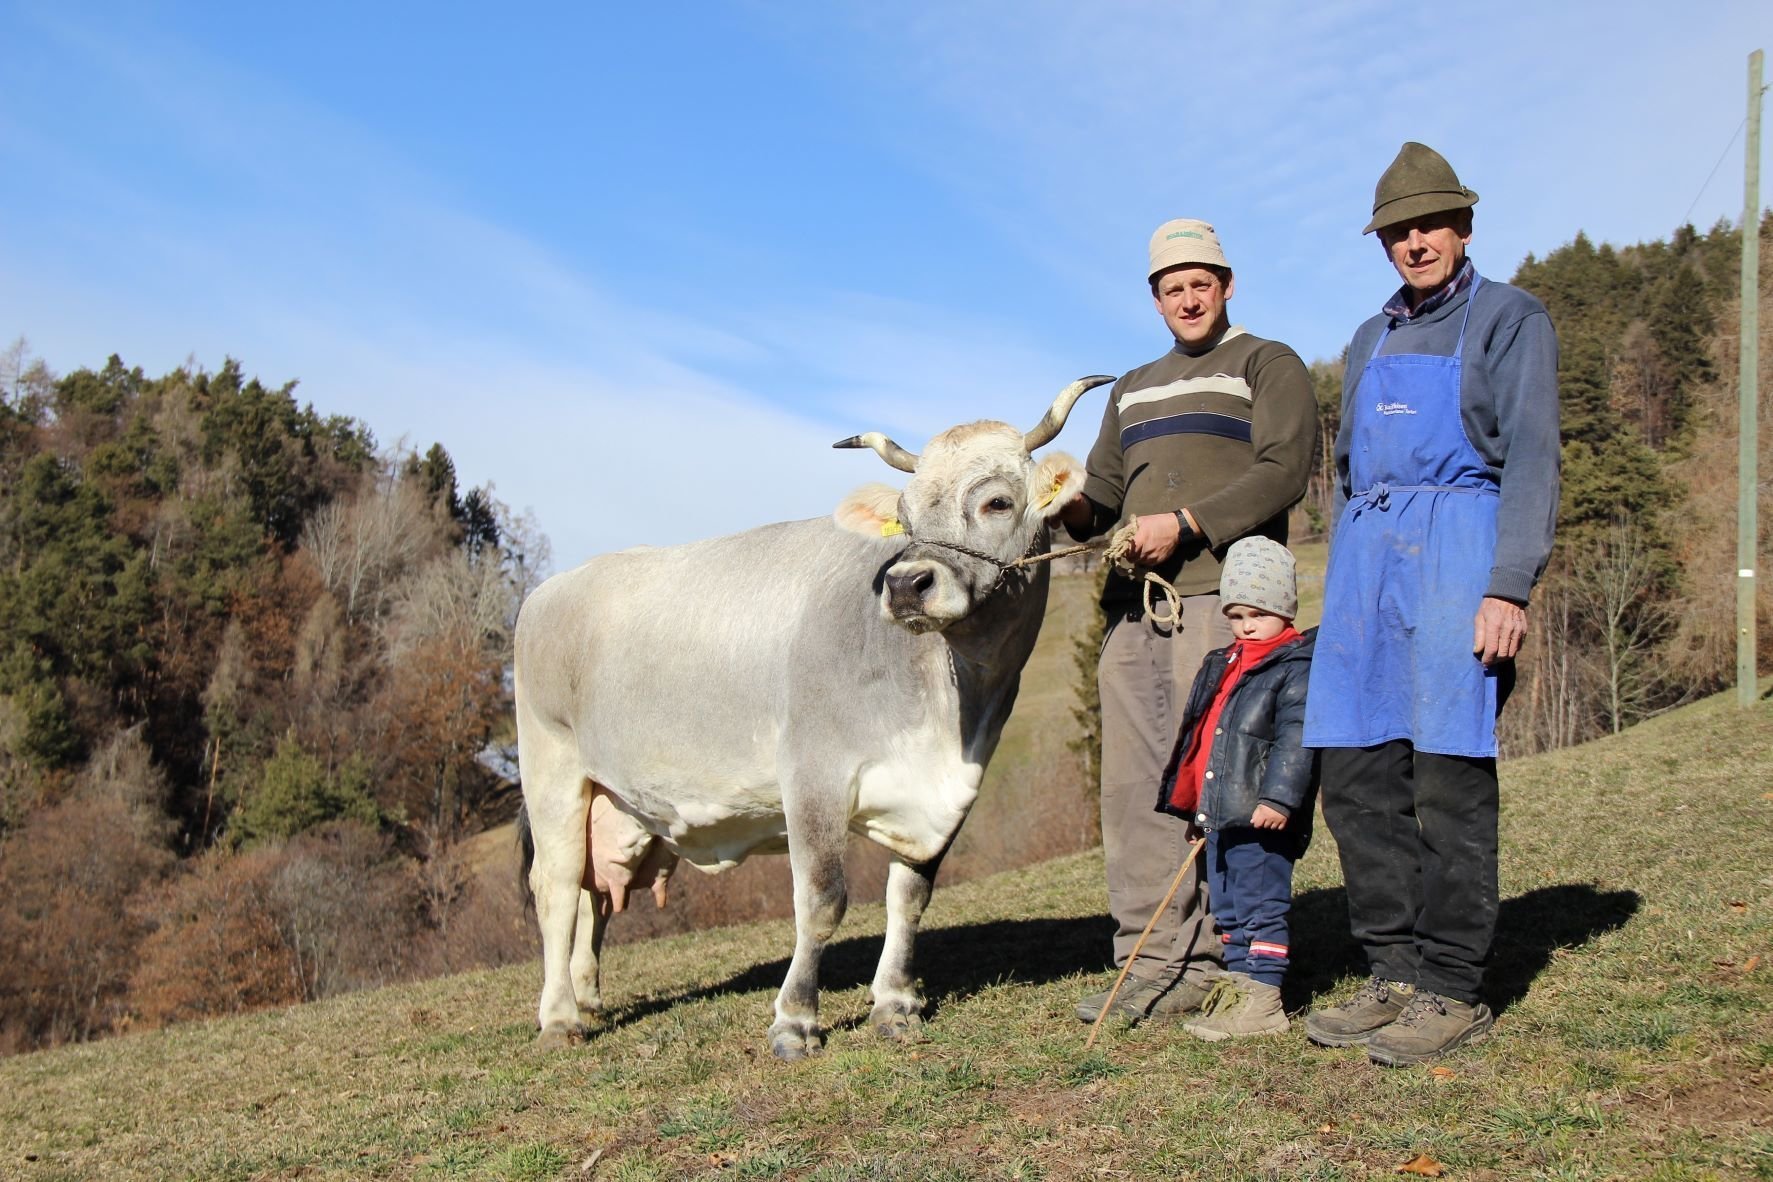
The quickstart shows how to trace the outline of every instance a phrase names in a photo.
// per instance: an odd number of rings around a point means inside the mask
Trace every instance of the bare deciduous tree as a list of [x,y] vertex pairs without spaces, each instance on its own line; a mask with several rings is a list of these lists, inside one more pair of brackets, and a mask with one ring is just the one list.
[[138,724],[114,735],[98,748],[76,780],[76,793],[91,800],[114,802],[126,811],[136,836],[151,846],[169,846],[177,825],[165,811],[170,787],[164,771],[153,762],[151,751],[143,736],[143,724]]
[[391,586],[409,567],[442,545],[439,526],[421,490],[385,471],[366,476],[354,497],[325,505],[314,513],[302,531],[301,543],[329,591],[341,599],[347,618],[354,621],[378,616]]
[[1667,689],[1665,673],[1654,653],[1676,622],[1668,601],[1659,597],[1658,557],[1633,524],[1617,522],[1598,543],[1576,556],[1573,566],[1573,586],[1576,611],[1596,633],[1602,665],[1602,710],[1613,734],[1655,710]]
[[147,898],[141,909],[156,927],[142,943],[130,984],[130,997],[137,1017],[153,1026],[291,1003],[302,999],[292,957],[284,945],[269,903],[269,884],[282,852],[268,847],[232,856],[213,851],[197,861],[190,871]]
[[460,550],[453,550],[431,559],[425,566],[397,584],[389,593],[389,605],[380,629],[385,658],[390,664],[402,660],[420,643],[446,636],[477,640],[491,652],[502,653],[508,646],[519,600],[517,587],[498,563],[473,563]]
[[296,836],[285,847],[269,882],[267,902],[292,961],[303,1000],[315,1000],[355,989],[377,987],[403,978],[418,938],[419,905],[411,879],[391,857],[385,838],[351,822],[335,822]]
[[136,837],[128,810],[118,801],[75,798],[37,811],[18,833],[0,845],[0,948],[5,950],[6,973],[0,979],[0,1052],[87,1039],[113,1027],[121,1013],[142,930],[127,906],[143,887],[169,867],[171,856]]
[[1534,591],[1530,632],[1516,663],[1517,683],[1508,705],[1499,719],[1498,736],[1502,754],[1511,758],[1572,745],[1588,737],[1588,702],[1592,663],[1584,655],[1577,627],[1568,572],[1557,564]]

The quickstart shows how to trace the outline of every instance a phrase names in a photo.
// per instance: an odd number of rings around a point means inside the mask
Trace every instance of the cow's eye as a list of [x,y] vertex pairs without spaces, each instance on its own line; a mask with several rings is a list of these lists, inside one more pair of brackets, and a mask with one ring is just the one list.
[[1013,504],[1008,497],[998,496],[989,501],[986,506],[987,509],[994,512],[1008,512],[1013,508]]

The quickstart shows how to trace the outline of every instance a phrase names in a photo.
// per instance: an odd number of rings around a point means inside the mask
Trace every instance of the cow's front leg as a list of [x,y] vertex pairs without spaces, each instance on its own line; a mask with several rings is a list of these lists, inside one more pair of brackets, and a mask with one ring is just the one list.
[[785,802],[796,919],[796,944],[789,971],[775,1002],[775,1020],[769,1030],[771,1052],[783,1060],[796,1060],[821,1049],[823,1040],[818,1023],[819,966],[823,951],[843,918],[848,900],[842,860],[847,838],[846,828],[836,809],[803,803]]
[[882,953],[871,989],[874,1004],[868,1021],[879,1035],[898,1041],[913,1037],[921,1027],[924,1000],[917,991],[914,975],[914,946],[922,915],[930,898],[941,857],[927,863],[909,864],[896,858],[890,865],[886,889],[886,927]]

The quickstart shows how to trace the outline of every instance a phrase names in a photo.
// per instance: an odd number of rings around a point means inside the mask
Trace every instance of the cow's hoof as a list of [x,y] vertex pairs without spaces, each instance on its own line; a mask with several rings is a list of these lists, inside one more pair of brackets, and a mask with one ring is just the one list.
[[583,1024],[553,1023],[541,1030],[537,1040],[538,1047],[543,1050],[561,1050],[583,1044],[589,1038],[589,1029]]
[[879,1036],[897,1042],[915,1041],[922,1033],[922,1017],[915,1011],[907,1011],[897,1006],[877,1006],[870,1015],[869,1022]]
[[823,1048],[823,1039],[816,1027],[802,1028],[778,1025],[772,1028],[770,1034],[770,1050],[775,1057],[786,1062],[792,1062],[820,1052]]

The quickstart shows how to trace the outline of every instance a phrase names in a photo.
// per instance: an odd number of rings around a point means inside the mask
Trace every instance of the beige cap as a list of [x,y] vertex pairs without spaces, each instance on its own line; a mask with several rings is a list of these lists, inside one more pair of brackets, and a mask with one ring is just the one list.
[[1150,239],[1148,280],[1156,277],[1161,272],[1181,265],[1207,265],[1231,270],[1212,224],[1196,219],[1173,219],[1159,226]]

